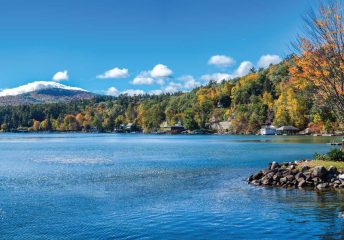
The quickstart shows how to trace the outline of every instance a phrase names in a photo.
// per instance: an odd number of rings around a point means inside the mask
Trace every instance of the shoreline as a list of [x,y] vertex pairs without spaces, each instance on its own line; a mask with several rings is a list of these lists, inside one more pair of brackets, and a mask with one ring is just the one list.
[[[118,134],[122,135],[129,134],[155,135],[212,135],[235,136],[253,136],[272,137],[276,136],[289,137],[303,137],[307,136],[312,137],[340,137],[344,136],[343,134],[336,135],[320,134],[315,135],[313,134],[294,134],[286,135],[282,134],[274,135],[249,134],[232,133],[228,133],[206,132],[200,132],[198,131],[194,133],[190,132],[191,133],[185,133],[155,132],[149,132],[147,133],[138,131],[132,132],[107,132],[85,131],[0,131],[0,134],[10,134],[8,133],[17,134],[33,134],[31,133],[38,134],[57,134],[61,133],[62,134],[67,133],[90,134]],[[338,146],[341,145],[340,143]]]

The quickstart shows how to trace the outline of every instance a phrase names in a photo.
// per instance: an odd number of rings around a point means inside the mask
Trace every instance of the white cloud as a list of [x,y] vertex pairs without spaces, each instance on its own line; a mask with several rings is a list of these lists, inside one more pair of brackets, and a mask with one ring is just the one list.
[[173,73],[171,69],[170,69],[165,65],[161,64],[157,64],[151,71],[151,73],[150,71],[152,77],[157,78],[163,78],[170,77]]
[[169,83],[163,90],[164,93],[175,93],[182,90],[183,86],[182,84],[173,82],[169,82]]
[[258,67],[261,68],[266,68],[270,66],[270,64],[277,64],[281,62],[282,60],[282,58],[277,55],[270,55],[269,54],[261,56],[257,64]]
[[214,65],[218,67],[227,67],[235,63],[235,60],[232,58],[228,56],[222,55],[215,55],[211,57],[208,62],[209,65]]
[[145,71],[143,72],[142,72],[137,76],[135,77],[131,83],[135,85],[152,85],[154,83],[154,79],[151,77],[149,72]]
[[230,74],[224,73],[214,73],[212,74],[208,74],[201,76],[201,79],[205,81],[209,81],[213,80],[211,81],[221,82],[223,80],[229,80],[233,78],[234,77]]
[[116,89],[118,88],[112,87],[110,87],[106,92],[107,95],[113,96],[117,96],[121,93]]
[[124,68],[116,68],[118,67],[114,68],[105,72],[106,73],[97,76],[97,78],[103,79],[114,78],[118,79],[119,78],[127,78],[129,75],[128,69]]
[[45,89],[56,88],[64,89],[68,90],[87,91],[85,90],[80,88],[67,86],[59,83],[48,81],[37,81],[35,82],[30,83],[14,88],[10,89],[6,89],[0,90],[0,96],[13,96],[17,95]]
[[205,81],[213,81],[220,82],[224,80],[228,80],[243,76],[248,74],[253,67],[253,64],[249,61],[243,61],[236,70],[232,73],[218,73],[208,74],[201,76],[201,79]]
[[164,91],[159,89],[155,90],[153,90],[149,91],[149,94],[152,95],[159,95],[164,93]]
[[150,71],[144,71],[142,72],[131,81],[131,84],[138,85],[150,85],[155,84],[164,85],[165,83],[164,77],[165,78],[167,78],[171,76],[173,72],[166,66],[162,64],[158,64]]
[[156,83],[160,85],[164,85],[165,83],[164,79],[160,79],[162,78],[158,79],[157,78]]
[[241,77],[247,75],[254,66],[253,65],[250,61],[244,61],[244,63],[243,61],[235,71],[233,75],[233,78],[237,77]]
[[58,81],[56,82],[60,81],[67,80],[69,79],[68,72],[67,70],[63,70],[65,71],[60,71],[54,74],[52,79],[54,80],[52,81]]
[[190,75],[185,75],[181,77],[180,76],[179,80],[184,82],[184,86],[182,86],[186,89],[192,89],[201,85],[201,83],[196,81],[194,77]]
[[140,95],[144,95],[145,93],[145,91],[143,90],[129,89],[124,91],[120,94],[126,94],[130,96]]

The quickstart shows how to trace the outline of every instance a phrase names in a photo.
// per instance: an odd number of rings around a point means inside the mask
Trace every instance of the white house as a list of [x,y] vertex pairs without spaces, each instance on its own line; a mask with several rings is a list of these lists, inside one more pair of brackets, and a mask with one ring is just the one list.
[[277,132],[276,127],[275,127],[272,125],[268,126],[263,126],[260,130],[260,134],[263,135],[273,135],[277,134]]

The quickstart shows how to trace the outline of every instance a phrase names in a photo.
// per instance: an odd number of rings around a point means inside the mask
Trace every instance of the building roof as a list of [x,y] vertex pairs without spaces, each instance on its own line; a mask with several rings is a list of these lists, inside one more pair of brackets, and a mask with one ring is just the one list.
[[293,126],[283,126],[279,128],[276,129],[279,131],[299,131],[299,129]]

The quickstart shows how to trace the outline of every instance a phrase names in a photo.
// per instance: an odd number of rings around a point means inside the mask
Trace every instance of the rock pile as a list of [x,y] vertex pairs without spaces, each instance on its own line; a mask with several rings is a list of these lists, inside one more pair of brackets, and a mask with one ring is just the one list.
[[262,170],[255,174],[250,176],[247,183],[257,186],[269,186],[291,188],[310,188],[322,190],[327,189],[337,189],[344,188],[344,176],[335,167],[331,167],[327,169],[323,166],[311,167],[299,165],[298,163],[285,163],[279,164],[275,162],[269,164],[268,169]]

